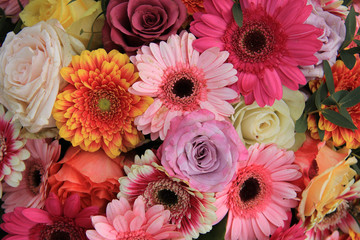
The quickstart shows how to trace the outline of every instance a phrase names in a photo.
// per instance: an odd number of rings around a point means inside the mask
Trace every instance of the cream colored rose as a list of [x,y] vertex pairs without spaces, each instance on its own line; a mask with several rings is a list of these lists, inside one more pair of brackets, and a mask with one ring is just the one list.
[[28,5],[25,6],[23,11],[19,15],[25,26],[32,26],[41,21],[46,21],[50,19],[57,19],[65,29],[67,33],[82,41],[85,46],[87,46],[91,36],[92,26],[94,22],[93,32],[94,32],[92,43],[89,49],[95,49],[101,46],[101,31],[105,21],[104,15],[101,15],[102,10],[100,1],[90,0],[77,0],[70,2],[70,0],[31,0]]
[[85,47],[80,41],[66,34],[64,30],[57,20],[54,19],[47,22],[41,22],[31,27],[26,27],[16,35],[12,32],[8,33],[4,42],[0,50],[0,101],[9,111],[13,113],[15,119],[19,119],[21,124],[29,131],[33,133],[38,132],[44,128],[55,127],[55,122],[51,114],[52,108],[59,90],[65,86],[66,82],[61,78],[60,69],[70,63],[73,55],[79,54]]
[[235,111],[231,118],[231,120],[240,137],[247,147],[256,143],[276,143],[279,147],[289,149],[295,144],[295,122],[301,115],[305,105],[305,100],[302,94],[298,91],[292,91],[284,87],[283,90],[283,99],[279,101],[277,99],[272,106],[261,107],[255,102],[250,105],[246,105],[243,100],[234,105]]

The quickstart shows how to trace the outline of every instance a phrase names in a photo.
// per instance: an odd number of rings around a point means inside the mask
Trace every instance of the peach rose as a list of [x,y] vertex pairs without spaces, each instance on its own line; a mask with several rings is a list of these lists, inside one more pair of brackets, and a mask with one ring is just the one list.
[[70,63],[73,56],[86,49],[81,42],[67,34],[57,20],[52,19],[46,22],[41,22],[31,27],[26,27],[17,34],[13,32],[8,33],[0,50],[0,101],[8,110],[14,114],[14,119],[19,119],[20,123],[31,133],[37,133],[43,129],[52,128],[56,126],[51,113],[57,94],[67,83],[61,78],[60,69]]
[[83,208],[94,205],[99,206],[101,212],[104,212],[106,207],[107,203],[116,198],[116,195],[119,191],[119,184],[118,179],[124,175],[123,169],[125,157],[121,156],[113,159],[107,156],[105,152],[101,150],[94,152],[87,152],[82,150],[78,147],[70,147],[67,151],[64,157],[60,162],[53,164],[50,168],[48,182],[50,186],[50,192],[55,192],[63,203],[67,197],[74,193],[80,194],[81,205]]
[[355,181],[354,177],[357,173],[349,167],[358,162],[354,156],[346,160],[343,160],[322,172],[312,179],[302,194],[302,198],[298,208],[299,216],[304,221],[306,217],[310,217],[310,227],[319,222],[329,213],[335,211],[338,206],[345,200],[342,196],[347,196],[351,195],[351,187]]

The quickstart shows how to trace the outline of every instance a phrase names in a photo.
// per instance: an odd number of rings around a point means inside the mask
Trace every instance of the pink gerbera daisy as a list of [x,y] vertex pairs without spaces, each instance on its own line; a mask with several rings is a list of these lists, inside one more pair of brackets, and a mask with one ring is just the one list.
[[190,29],[199,39],[195,40],[193,45],[195,49],[201,52],[210,47],[218,47],[231,53],[228,60],[238,71],[238,81],[235,87],[244,96],[246,104],[250,104],[255,100],[261,107],[273,104],[275,99],[281,100],[282,96],[282,85],[294,90],[298,89],[300,84],[306,84],[306,79],[297,66],[302,65],[313,65],[319,60],[313,55],[321,48],[322,44],[317,38],[322,34],[322,30],[304,23],[312,11],[312,6],[306,4],[306,0],[286,0],[282,1],[274,0],[241,0],[240,2],[243,13],[243,24],[241,29],[234,19],[232,12],[233,0],[227,0],[219,1],[215,0],[204,0],[205,13],[195,13]]
[[138,240],[145,239],[157,240],[160,239],[171,239],[178,238],[182,236],[180,232],[175,231],[176,226],[169,223],[170,213],[169,211],[164,209],[163,205],[154,205],[146,210],[145,205],[145,199],[140,195],[135,201],[133,206],[130,205],[127,199],[122,197],[118,200],[114,200],[107,205],[106,212],[106,216],[92,216],[91,219],[95,230],[89,230],[85,233],[90,240],[113,240],[111,239],[121,240],[138,239]]
[[13,120],[12,115],[9,111],[5,113],[4,107],[0,103],[0,197],[1,199],[3,190],[2,183],[3,181],[9,185],[13,187],[17,187],[22,178],[22,173],[25,169],[25,165],[23,161],[29,158],[30,154],[27,150],[23,148],[25,144],[26,140],[19,136],[21,127],[21,124],[17,121]]
[[8,185],[4,185],[4,191],[5,193],[2,199],[4,202],[1,207],[5,209],[5,212],[9,212],[13,211],[15,207],[24,207],[41,208],[44,206],[44,202],[47,196],[47,184],[48,170],[52,162],[59,160],[61,147],[57,140],[50,142],[50,139],[29,139],[24,147],[30,152],[30,158],[25,163],[26,168],[23,173],[23,177],[18,187],[14,188]]
[[[203,193],[191,188],[184,182],[179,179],[168,176],[163,167],[156,164],[158,161],[152,151],[147,151],[143,157],[145,164],[141,165],[134,164],[127,172],[127,177],[122,177],[119,179],[120,185],[120,192],[117,197],[126,197],[132,203],[139,195],[143,196],[147,208],[151,207],[158,204],[163,205],[165,209],[170,211],[170,222],[176,225],[178,231],[182,233],[185,239],[197,238],[200,233],[205,233],[211,230],[213,224],[216,219],[215,210],[213,203],[215,201],[214,197],[214,193]],[[148,165],[151,159],[153,160],[152,165]],[[140,164],[141,160],[137,159]]]
[[18,240],[29,239],[39,239],[44,240],[63,239],[87,240],[85,233],[87,229],[92,229],[92,227],[90,216],[98,213],[99,208],[95,206],[85,208],[81,210],[80,203],[80,197],[76,194],[67,198],[64,205],[61,204],[58,198],[54,193],[51,193],[45,203],[45,210],[34,208],[29,208],[19,207],[15,208],[13,212],[7,213],[3,215],[3,222],[0,226],[3,230],[9,234],[4,239]]
[[236,176],[223,192],[217,193],[215,206],[218,208],[216,213],[219,221],[228,213],[227,225],[226,230],[225,239],[268,239],[271,234],[279,227],[284,227],[284,221],[288,219],[287,212],[298,204],[296,200],[297,193],[300,189],[289,182],[297,179],[301,177],[298,166],[293,163],[295,157],[293,152],[277,148],[275,144],[266,145],[257,143],[249,148],[249,156],[247,161],[239,162]]
[[154,97],[154,101],[142,115],[135,118],[135,126],[145,134],[151,133],[151,137],[153,140],[159,137],[163,140],[169,128],[171,119],[177,116],[199,109],[207,109],[215,114],[217,120],[221,120],[229,116],[234,113],[234,108],[225,100],[230,100],[237,97],[237,93],[230,88],[225,87],[237,82],[236,71],[231,63],[224,63],[230,54],[225,51],[221,51],[217,48],[208,49],[200,55],[198,51],[193,49],[192,44],[195,38],[191,33],[184,31],[179,35],[171,35],[167,41],[159,44],[151,43],[150,46],[143,46],[136,56],[131,58],[132,62],[137,66],[141,80],[133,84],[129,91],[134,94]]

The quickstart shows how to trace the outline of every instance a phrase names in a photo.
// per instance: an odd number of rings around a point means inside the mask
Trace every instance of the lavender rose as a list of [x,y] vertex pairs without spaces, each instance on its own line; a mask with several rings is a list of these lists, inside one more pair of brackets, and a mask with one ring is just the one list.
[[322,48],[316,53],[314,54],[319,60],[317,64],[308,66],[300,66],[300,69],[303,73],[307,80],[311,80],[317,77],[320,78],[324,76],[323,68],[322,64],[323,60],[327,60],[331,66],[336,62],[337,52],[343,42],[345,38],[346,30],[344,21],[339,17],[327,11],[325,11],[314,1],[309,0],[308,3],[312,4],[313,8],[312,12],[308,18],[305,23],[313,25],[318,28],[323,29],[323,34],[318,38],[323,44]]
[[184,116],[175,117],[171,122],[169,131],[163,143],[158,150],[159,159],[161,159],[161,163],[170,176],[179,178],[189,182],[189,186],[203,192],[218,192],[223,190],[226,185],[230,182],[234,175],[238,161],[246,160],[247,156],[247,151],[240,139],[235,129],[230,122],[215,120],[214,114],[207,110],[199,110],[201,111],[192,112]]
[[172,34],[176,33],[186,18],[186,13],[187,11],[185,5],[179,0],[110,0],[107,9],[106,18],[107,20],[103,28],[103,39],[104,47],[107,51],[118,47],[119,44],[126,52],[131,52],[135,51],[141,46],[156,39],[165,40]]

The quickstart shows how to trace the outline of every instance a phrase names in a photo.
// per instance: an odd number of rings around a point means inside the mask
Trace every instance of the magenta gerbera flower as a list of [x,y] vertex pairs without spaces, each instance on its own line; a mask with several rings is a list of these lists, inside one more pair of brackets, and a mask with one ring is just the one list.
[[[200,233],[205,233],[211,230],[213,224],[216,219],[215,210],[213,203],[215,201],[214,197],[214,193],[203,193],[191,188],[184,182],[176,178],[169,177],[162,166],[157,165],[158,160],[152,151],[147,151],[142,159],[146,162],[143,166],[135,164],[131,166],[131,169],[127,169],[127,177],[122,177],[119,179],[120,185],[120,192],[117,197],[124,197],[128,199],[130,203],[134,202],[137,197],[141,195],[144,199],[147,208],[157,205],[162,205],[165,209],[170,211],[170,223],[175,224],[178,231],[182,233],[185,239],[197,238]],[[142,161],[138,158],[137,161],[140,165]],[[151,159],[153,160],[152,165],[148,165]]]
[[319,60],[313,55],[321,48],[322,44],[317,38],[323,33],[320,29],[304,23],[312,11],[312,6],[306,4],[307,0],[286,0],[282,1],[274,0],[241,0],[240,2],[243,13],[243,24],[241,29],[234,20],[232,12],[233,0],[227,0],[219,1],[215,0],[204,0],[205,13],[195,13],[190,29],[199,39],[195,40],[193,45],[195,49],[201,52],[211,47],[218,47],[231,53],[228,60],[238,71],[238,81],[235,87],[244,96],[246,104],[250,104],[255,100],[261,107],[273,104],[275,99],[281,100],[282,96],[282,85],[294,90],[298,89],[300,84],[306,84],[306,79],[297,66],[315,64]]
[[227,225],[226,230],[225,239],[260,239],[268,239],[271,234],[279,227],[284,227],[284,221],[288,219],[287,213],[291,208],[296,207],[298,203],[295,199],[297,195],[296,191],[301,190],[290,182],[301,177],[298,166],[293,163],[295,157],[293,152],[277,148],[275,144],[266,145],[257,143],[249,148],[249,156],[247,160],[239,163],[236,176],[223,192],[217,193],[215,205],[218,208],[216,213],[219,221],[228,213]]
[[109,240],[114,239],[119,240],[142,239],[160,240],[175,239],[179,238],[183,235],[179,232],[175,231],[176,227],[175,225],[169,223],[170,213],[169,211],[164,209],[163,205],[155,205],[147,209],[145,207],[145,201],[143,197],[139,196],[134,203],[132,207],[126,198],[122,198],[114,200],[107,205],[106,212],[106,216],[92,216],[91,219],[95,230],[89,230],[85,233],[90,240]]
[[19,121],[13,120],[13,116],[9,111],[5,112],[4,106],[0,104],[0,199],[2,196],[2,182],[5,182],[9,185],[13,187],[17,187],[22,178],[22,173],[25,169],[24,160],[28,159],[30,155],[29,151],[23,148],[25,144],[26,140],[19,136],[21,127]]
[[23,173],[23,177],[19,185],[15,188],[8,185],[4,185],[4,191],[5,193],[2,199],[4,203],[2,205],[6,213],[13,211],[15,207],[21,207],[42,208],[48,193],[48,186],[47,181],[49,168],[51,164],[59,159],[61,147],[57,140],[51,142],[51,139],[28,139],[24,148],[30,152],[30,158],[25,161],[25,165],[26,167]]
[[51,192],[45,203],[45,210],[34,208],[16,207],[13,212],[7,213],[3,215],[3,222],[0,226],[8,234],[4,239],[20,240],[21,239],[39,239],[43,240],[62,239],[67,239],[86,240],[86,229],[93,229],[91,222],[90,216],[98,213],[99,208],[95,206],[81,209],[80,204],[80,197],[76,194],[67,198],[64,205],[61,204],[58,198],[54,193]]
[[221,120],[229,116],[234,113],[234,109],[227,101],[237,97],[237,92],[228,87],[237,81],[236,72],[231,63],[224,63],[230,54],[225,51],[221,51],[217,48],[208,49],[200,55],[198,51],[193,49],[192,44],[195,38],[191,33],[184,31],[179,35],[174,35],[170,36],[167,42],[161,42],[159,45],[152,43],[148,46],[143,46],[136,56],[130,59],[137,66],[141,80],[133,84],[129,91],[134,94],[153,97],[154,101],[142,115],[135,118],[135,126],[145,134],[151,133],[151,137],[153,140],[159,137],[163,140],[169,128],[171,119],[173,118],[198,109],[206,109],[214,113],[217,120]]

